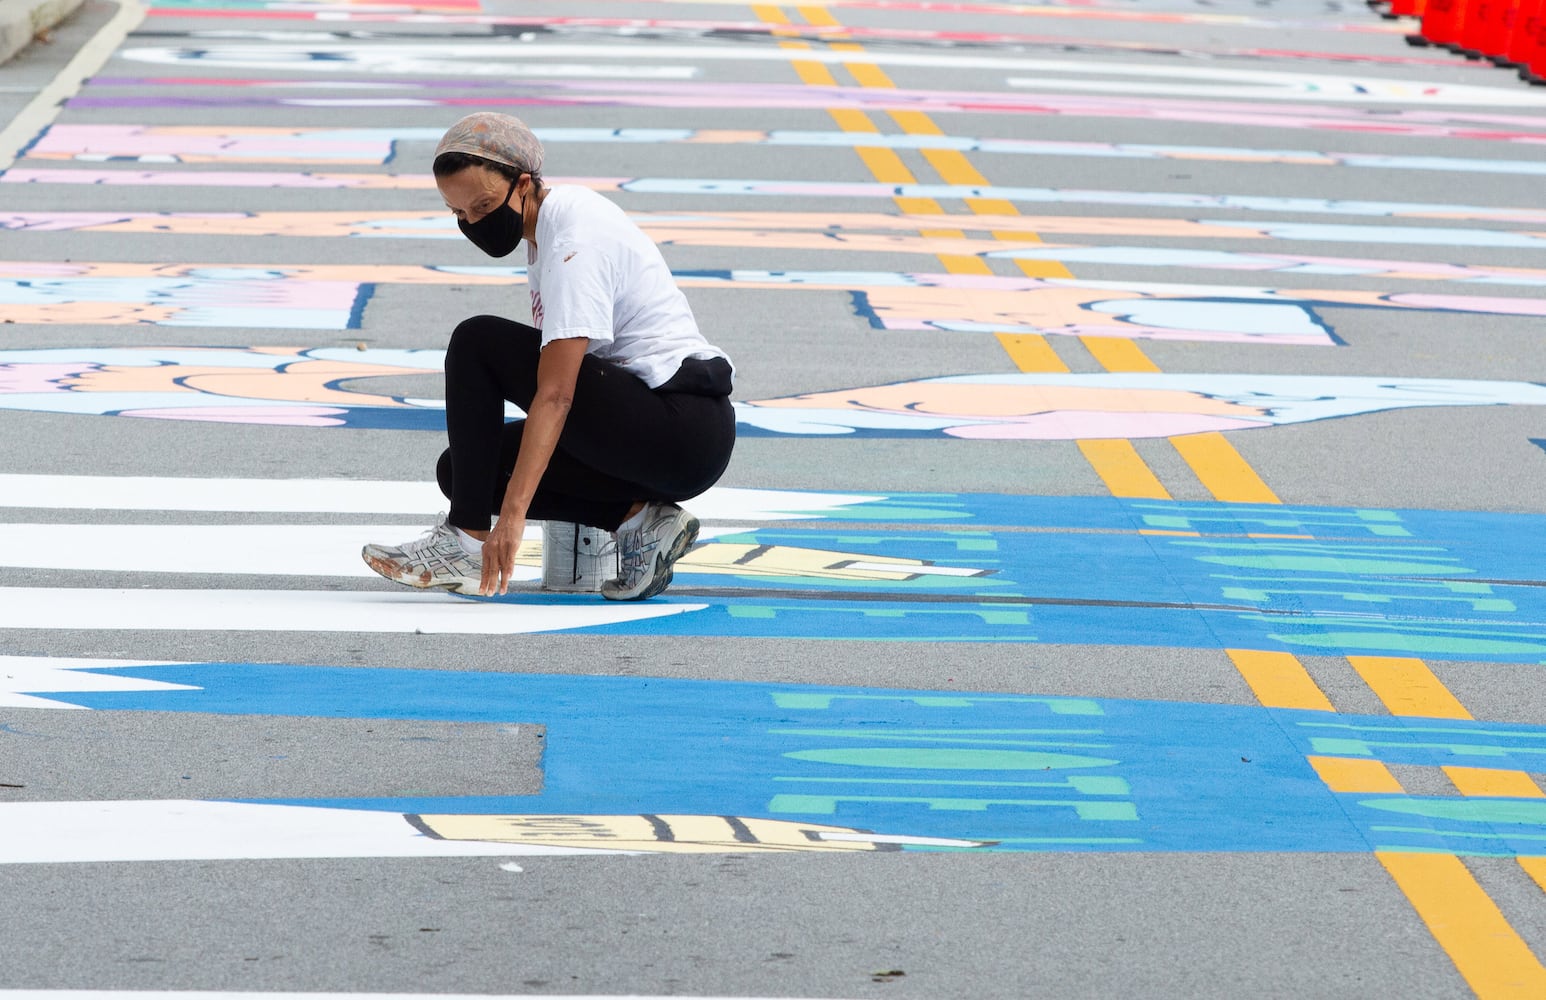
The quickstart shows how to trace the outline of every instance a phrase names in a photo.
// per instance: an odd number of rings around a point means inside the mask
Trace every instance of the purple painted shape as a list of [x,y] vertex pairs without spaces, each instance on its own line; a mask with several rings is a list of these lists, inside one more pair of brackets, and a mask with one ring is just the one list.
[[0,183],[21,184],[30,183],[51,184],[131,186],[235,187],[344,189],[370,187],[373,175],[334,174],[323,176],[309,174],[256,171],[172,171],[86,170],[47,168],[13,168],[0,175]]
[[[40,158],[98,156],[163,157],[171,161],[179,158],[237,160],[241,159],[349,162],[379,164],[391,158],[392,141],[379,138],[355,139],[319,136],[307,130],[297,134],[240,134],[158,133],[155,129],[137,125],[79,125],[50,129],[28,151],[28,156]],[[157,103],[183,100],[174,98],[123,98],[126,103],[106,105],[127,107],[176,106]],[[193,106],[215,99],[189,99]]]
[[22,364],[18,365],[0,364],[0,394],[33,394],[71,391],[65,380],[76,378],[84,371],[96,367],[72,363],[50,365],[46,364]]
[[[1546,117],[1487,114],[1463,111],[1424,111],[1330,107],[1304,105],[1053,94],[817,87],[783,84],[731,84],[720,81],[694,82],[630,81],[625,91],[612,81],[506,81],[502,96],[414,99],[417,104],[452,107],[592,106],[674,108],[793,109],[902,109],[919,111],[1127,118],[1263,127],[1311,129],[1546,144]],[[269,106],[373,106],[373,99],[276,97],[241,95],[233,97],[99,96],[88,94],[69,100],[71,108],[147,108]],[[217,80],[211,86],[253,86],[255,81]],[[317,82],[319,90],[344,81],[331,79]],[[1458,123],[1481,123],[1482,127],[1464,127]]]

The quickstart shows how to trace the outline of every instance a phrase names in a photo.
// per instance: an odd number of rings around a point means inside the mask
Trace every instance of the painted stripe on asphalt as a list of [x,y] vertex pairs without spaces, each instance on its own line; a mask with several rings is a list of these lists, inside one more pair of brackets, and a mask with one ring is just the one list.
[[86,79],[96,73],[115,53],[130,33],[144,19],[145,9],[135,0],[118,0],[116,13],[93,37],[83,44],[66,66],[21,109],[0,132],[0,172],[11,166],[24,148],[38,137],[57,116],[67,100],[78,93]]
[[1295,655],[1286,652],[1242,649],[1230,649],[1226,652],[1261,704],[1270,708],[1289,708],[1332,712],[1335,708]]
[[1406,790],[1384,762],[1372,759],[1311,756],[1307,759],[1325,785],[1333,792],[1351,794],[1401,794]]
[[33,629],[52,630],[349,632],[498,635],[549,632],[639,621],[704,610],[706,604],[636,603],[576,599],[577,603],[532,603],[532,594],[504,600],[471,600],[436,592],[391,591],[367,592],[230,590],[180,590],[0,587],[0,629]]
[[1458,971],[1479,997],[1536,1000],[1546,995],[1546,970],[1459,857],[1452,855],[1376,851],[1376,855],[1454,963]]
[[[264,513],[395,514],[429,516],[445,509],[448,503],[434,483],[417,481],[370,481],[335,479],[232,479],[177,477],[119,477],[56,475],[0,474],[0,508],[113,510],[170,512],[189,511]],[[700,519],[718,521],[772,521],[823,518],[853,505],[885,499],[883,494],[831,493],[715,487],[686,503]]]
[[1393,715],[1470,720],[1474,718],[1422,660],[1404,657],[1348,656],[1348,662]]
[[[206,991],[62,990],[32,989],[28,990],[0,990],[0,1000],[520,1000],[531,995],[427,993],[363,993],[337,992],[333,993]],[[583,995],[545,995],[545,1000],[774,1000],[770,998],[710,996],[691,994],[674,994],[669,996],[631,994]],[[786,997],[777,1000],[799,1000]]]

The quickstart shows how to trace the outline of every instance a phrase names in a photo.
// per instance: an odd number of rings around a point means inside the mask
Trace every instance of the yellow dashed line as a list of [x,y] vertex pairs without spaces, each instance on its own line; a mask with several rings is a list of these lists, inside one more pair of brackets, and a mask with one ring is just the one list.
[[1329,700],[1297,658],[1291,653],[1272,651],[1230,649],[1226,652],[1261,704],[1268,707],[1328,711],[1335,711]]
[[834,27],[841,26],[826,7],[815,5],[800,5],[796,9],[810,25],[822,27]]
[[1473,717],[1422,660],[1410,658],[1366,656],[1347,656],[1348,660],[1364,681],[1393,715],[1469,720]]
[[1344,758],[1311,756],[1307,759],[1323,782],[1332,792],[1350,794],[1402,794],[1405,790],[1396,777],[1383,762],[1364,758]]
[[1257,504],[1280,504],[1280,500],[1221,433],[1212,432],[1169,438],[1170,442],[1216,499],[1226,502]]
[[1480,797],[1541,798],[1546,795],[1529,775],[1523,771],[1453,766],[1444,766],[1442,770],[1462,795]]
[[1546,890],[1546,857],[1522,857],[1517,859],[1520,865],[1545,892]]
[[[1546,997],[1546,970],[1456,855],[1378,851],[1376,855],[1468,983],[1482,997]],[[1347,657],[1355,669],[1393,714],[1470,720],[1470,714],[1421,660],[1389,657]],[[1218,501],[1278,505],[1281,501],[1222,433],[1175,436],[1168,440],[1204,486]],[[1334,711],[1333,705],[1294,655],[1277,651],[1227,650],[1229,657],[1263,706]],[[1077,446],[1114,495],[1169,499],[1169,494],[1129,441],[1080,441]],[[1308,760],[1331,791],[1357,794],[1399,794],[1405,789],[1384,763],[1366,759],[1311,756]],[[1444,771],[1463,795],[1543,798],[1542,790],[1524,772],[1447,766]],[[1110,372],[1159,372],[1136,340],[1085,337],[1080,339],[1095,361]],[[1041,335],[999,333],[998,340],[1021,371],[1068,372],[1069,368]],[[948,185],[992,187],[959,150],[923,150],[922,155]],[[912,184],[916,179],[893,149],[858,148],[861,159],[881,183]],[[923,112],[896,110],[889,115],[907,134],[938,135],[942,131]],[[866,63],[843,64],[861,86],[887,89],[895,85],[879,67]],[[847,132],[877,132],[875,124],[862,112],[832,108],[831,117]],[[809,85],[836,86],[838,82],[824,65],[807,60],[794,63],[800,78]],[[969,255],[940,255],[943,265],[953,273],[992,274],[985,261]],[[976,215],[1018,216],[1016,206],[1003,199],[969,198],[966,203]],[[1016,261],[1023,273],[1033,277],[1073,277],[1058,261]],[[934,199],[895,198],[897,205],[908,214],[946,214]],[[841,27],[827,8],[807,5],[795,8],[812,26]],[[1546,890],[1546,858],[1519,858],[1520,865]],[[790,24],[779,8],[755,4],[754,13],[768,24]],[[928,230],[925,236],[956,239],[958,230]],[[861,46],[838,42],[833,49],[860,52]],[[809,47],[786,41],[785,47]]]
[[1375,855],[1390,874],[1468,984],[1480,998],[1515,998],[1536,1000],[1546,995],[1546,970],[1463,863],[1455,855],[1378,851]]
[[1100,337],[1080,337],[1081,342],[1096,361],[1109,371],[1118,372],[1156,372],[1161,371],[1133,340],[1122,338]]
[[1055,352],[1045,337],[1038,334],[1010,333],[999,332],[995,335],[1003,348],[1014,362],[1019,370],[1025,372],[1069,372],[1069,367]]
[[1078,448],[1113,496],[1150,499],[1172,499],[1171,495],[1139,454],[1129,439],[1086,439],[1077,442]]

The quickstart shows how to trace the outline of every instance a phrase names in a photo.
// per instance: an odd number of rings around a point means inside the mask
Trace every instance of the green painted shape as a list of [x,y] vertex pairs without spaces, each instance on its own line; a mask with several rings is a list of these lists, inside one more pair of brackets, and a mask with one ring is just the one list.
[[731,617],[749,619],[771,619],[776,617],[777,612],[776,608],[760,605],[730,604],[725,607]]
[[960,510],[953,510],[914,506],[863,503],[847,508],[838,508],[821,512],[821,519],[836,521],[847,520],[865,522],[890,522],[970,519],[969,515]]
[[1432,819],[1484,824],[1546,826],[1546,799],[1494,799],[1469,797],[1465,798],[1416,798],[1360,799],[1358,805],[1386,812],[1421,816]]
[[875,802],[921,805],[932,811],[985,811],[992,807],[1072,808],[1079,819],[1087,821],[1137,822],[1137,810],[1131,803],[1052,799],[990,799],[914,796],[899,797],[887,796],[853,796],[791,795],[779,794],[769,800],[768,811],[778,814],[834,815],[842,802],[868,803]]
[[1546,644],[1450,635],[1403,634],[1396,632],[1372,632],[1330,632],[1311,634],[1271,634],[1271,638],[1286,644],[1322,648],[1358,650],[1379,650],[1414,654],[1449,654],[1487,656],[1492,655],[1546,655]]
[[1199,562],[1278,572],[1330,572],[1357,576],[1364,575],[1381,576],[1430,575],[1436,572],[1453,573],[1474,573],[1474,570],[1457,567],[1446,567],[1440,570],[1431,562],[1403,562],[1395,560],[1356,558],[1344,556],[1302,556],[1279,553],[1260,555],[1213,555],[1196,557]]
[[923,695],[902,693],[892,694],[868,694],[813,692],[772,692],[773,703],[779,708],[810,710],[829,710],[835,702],[866,701],[894,702],[905,701],[924,707],[955,708],[969,708],[975,705],[1008,703],[1043,706],[1053,714],[1098,716],[1105,713],[1097,701],[1089,699],[1067,698],[1048,698],[1025,696],[995,696],[931,694]]
[[830,748],[790,752],[783,755],[798,760],[857,767],[935,770],[1014,771],[1044,771],[1052,769],[1109,767],[1121,762],[1112,759],[1048,752],[988,749],[905,747],[864,747],[860,748]]

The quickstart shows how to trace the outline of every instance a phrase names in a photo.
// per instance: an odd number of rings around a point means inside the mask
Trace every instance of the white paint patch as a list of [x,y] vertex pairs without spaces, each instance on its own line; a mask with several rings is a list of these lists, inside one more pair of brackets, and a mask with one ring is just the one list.
[[9,707],[84,710],[81,706],[34,696],[23,692],[65,693],[70,692],[126,692],[200,690],[196,687],[113,674],[82,673],[87,670],[164,665],[164,661],[145,661],[93,659],[60,659],[45,657],[0,656],[0,707]]
[[[219,525],[163,524],[156,525],[21,523],[0,525],[0,567],[107,572],[379,578],[362,560],[359,549],[367,543],[399,544],[416,538],[426,530],[410,525]],[[540,566],[515,564],[511,580],[529,582],[541,579]],[[522,540],[541,546],[544,536],[540,521],[526,524]],[[744,529],[729,527],[702,528],[699,538],[705,541]]]
[[[1180,79],[1213,83],[1207,93],[1232,100],[1287,100],[1335,103],[1508,106],[1546,106],[1546,96],[1523,87],[1484,87],[1436,82],[1185,66],[1166,66],[1078,59],[1058,60],[970,54],[937,54],[801,49],[798,59],[828,63],[854,63],[952,71],[1003,71],[1117,77],[1103,87],[1134,95],[1156,94],[1155,79]],[[533,61],[547,59],[590,60],[634,59],[749,62],[786,62],[793,57],[786,50],[725,46],[653,45],[644,49],[603,44],[538,44],[509,42],[461,45],[450,59],[444,46],[420,44],[314,44],[284,49],[252,44],[204,44],[196,49],[154,46],[119,50],[121,59],[169,66],[192,62],[211,70],[237,68],[293,72],[514,76],[528,73]],[[1033,81],[1038,86],[1080,89],[1062,76]],[[546,75],[573,68],[549,66]]]
[[384,858],[599,854],[614,852],[518,844],[442,840],[422,834],[399,813],[267,804],[188,800],[148,800],[140,801],[40,802],[0,804],[0,864],[335,858]]
[[[117,572],[344,577],[377,578],[358,554],[366,543],[399,544],[423,533],[411,525],[219,525],[25,524],[0,524],[0,566],[27,568]],[[539,580],[538,568],[516,565],[513,580]],[[528,524],[523,538],[540,542],[542,536],[539,524]]]
[[[529,1000],[530,995],[423,993],[343,993],[173,991],[85,990],[0,990],[0,1000]],[[669,996],[628,994],[588,995],[544,995],[544,1000],[773,1000],[773,998],[733,997],[675,994]],[[800,1000],[786,997],[778,1000]]]
[[514,595],[498,600],[465,599],[437,592],[396,591],[380,592],[22,588],[0,588],[0,629],[85,630],[251,631],[406,633],[495,635],[550,632],[632,622],[703,610],[708,605],[653,602],[629,604],[596,598],[579,604],[531,603],[531,595]]
[[[449,504],[434,483],[413,481],[369,481],[334,479],[245,479],[118,477],[0,474],[0,508],[277,513],[395,514],[433,516]],[[843,512],[854,505],[887,499],[884,494],[847,494],[716,487],[685,503],[700,519],[718,521],[769,521],[820,518]],[[412,537],[411,527],[402,538]]]

